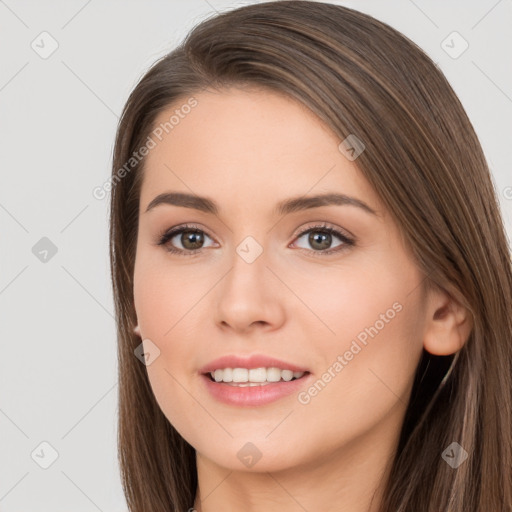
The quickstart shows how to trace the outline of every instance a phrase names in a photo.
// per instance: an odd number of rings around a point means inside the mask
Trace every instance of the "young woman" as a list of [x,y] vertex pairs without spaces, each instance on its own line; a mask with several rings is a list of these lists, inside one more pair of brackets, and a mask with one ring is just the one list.
[[503,512],[512,510],[512,275],[510,254],[489,170],[472,125],[444,75],[415,44],[387,25],[349,8],[319,2],[281,1],[247,6],[210,18],[194,28],[182,45],[154,64],[131,93],[120,121],[114,152],[111,200],[111,261],[119,346],[119,447],[124,489],[131,512],[211,511]]

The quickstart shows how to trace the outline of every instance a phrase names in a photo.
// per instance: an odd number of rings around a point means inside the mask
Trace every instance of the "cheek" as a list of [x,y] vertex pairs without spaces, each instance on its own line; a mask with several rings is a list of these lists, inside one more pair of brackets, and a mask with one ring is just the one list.
[[179,326],[178,322],[186,321],[185,315],[194,305],[198,303],[205,292],[206,283],[202,286],[198,285],[196,279],[187,275],[187,271],[157,261],[153,258],[141,258],[136,263],[134,273],[134,302],[137,316],[143,335],[148,338],[154,337],[163,340],[171,337],[174,329]]
[[[211,286],[205,276],[191,277],[189,272],[161,261],[155,262],[153,258],[140,256],[134,268],[134,304],[144,341],[148,339],[158,347],[159,355],[146,369],[153,393],[161,409],[179,432],[187,425],[194,410],[194,402],[188,392],[192,369],[189,363],[197,357],[197,347],[193,342],[203,335],[197,330],[196,324],[201,324],[194,307],[199,305],[206,292]],[[195,335],[189,328],[194,325]]]
[[409,293],[418,278],[417,270],[408,262],[383,253],[377,254],[368,253],[364,255],[355,254],[344,260],[339,264],[327,266],[309,264],[309,268],[302,262],[291,270],[282,268],[281,273],[298,299],[290,302],[294,309],[288,313],[310,328],[316,328],[317,338],[321,336],[323,346],[340,350],[354,338],[360,334],[360,340],[364,341],[366,329],[376,324],[379,332],[385,329],[399,317],[398,310],[406,306],[405,302],[409,302],[413,295]]
[[422,350],[420,305],[417,301],[418,293],[409,293],[422,278],[411,264],[383,260],[377,265],[363,265],[357,269],[333,271],[330,275],[330,288],[324,277],[316,276],[314,288],[311,282],[301,290],[305,301],[315,305],[324,324],[328,325],[332,333],[322,328],[322,336],[316,335],[315,351],[322,354],[322,362],[319,366],[318,380],[300,398],[309,417],[329,416],[338,434],[342,432],[350,437],[369,429],[384,419],[396,406],[405,409],[412,381]]

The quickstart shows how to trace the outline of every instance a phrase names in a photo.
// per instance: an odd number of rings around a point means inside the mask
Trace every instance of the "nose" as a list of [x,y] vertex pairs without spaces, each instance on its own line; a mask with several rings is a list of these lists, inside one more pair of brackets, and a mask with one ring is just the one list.
[[271,271],[268,266],[268,260],[264,251],[258,258],[251,262],[247,261],[237,253],[233,256],[232,266],[216,289],[216,314],[215,323],[223,329],[230,329],[240,334],[245,334],[257,328],[268,330],[279,329],[284,322],[285,316],[283,297],[283,285],[275,275],[275,270]]

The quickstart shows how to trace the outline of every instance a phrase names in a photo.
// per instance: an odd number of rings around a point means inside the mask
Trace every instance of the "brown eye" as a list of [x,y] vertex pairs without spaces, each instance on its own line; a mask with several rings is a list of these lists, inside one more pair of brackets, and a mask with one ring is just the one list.
[[204,237],[201,231],[193,231],[187,230],[189,231],[182,231],[179,239],[183,247],[188,250],[194,250],[199,249],[204,242]]
[[330,246],[332,242],[332,235],[329,233],[324,233],[316,231],[311,231],[308,236],[308,242],[311,246],[311,247],[315,248],[319,250],[327,250]]
[[169,252],[178,254],[191,255],[201,251],[204,247],[205,237],[210,238],[204,231],[194,226],[179,226],[167,231],[160,235],[157,245],[165,246]]
[[[352,239],[335,229],[326,225],[321,225],[313,227],[301,232],[297,237],[298,240],[308,234],[306,244],[310,247],[303,247],[299,246],[299,248],[303,249],[314,255],[327,255],[341,251],[355,245],[355,243]],[[336,238],[340,241],[333,248],[332,245]]]

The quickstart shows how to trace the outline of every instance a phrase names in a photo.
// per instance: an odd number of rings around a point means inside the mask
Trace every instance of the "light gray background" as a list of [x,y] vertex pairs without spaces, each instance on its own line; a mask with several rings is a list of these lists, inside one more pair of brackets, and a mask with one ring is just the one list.
[[[115,512],[126,511],[118,473],[116,441],[117,385],[116,343],[108,261],[108,199],[96,200],[91,191],[109,178],[115,128],[125,100],[143,73],[156,59],[174,47],[196,23],[215,12],[255,2],[232,2],[225,0],[155,1],[30,1],[0,0],[0,163],[1,173],[0,204],[0,295],[2,356],[0,362],[0,512],[38,511]],[[511,153],[512,75],[510,67],[512,0],[437,2],[433,0],[362,1],[335,2],[364,11],[395,27],[416,42],[440,65],[465,107],[481,141],[493,173],[509,238],[512,234],[512,192]],[[469,48],[456,59],[447,54],[441,43],[455,30],[469,43]],[[47,51],[51,48],[49,36],[38,36],[45,30],[58,42],[58,49],[45,60],[31,48],[32,43]],[[45,236],[57,247],[57,254],[36,255]],[[41,442],[49,443],[59,456],[47,470],[39,465],[51,462],[51,449]],[[447,42],[457,50],[462,41]]]

